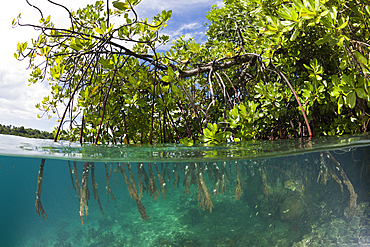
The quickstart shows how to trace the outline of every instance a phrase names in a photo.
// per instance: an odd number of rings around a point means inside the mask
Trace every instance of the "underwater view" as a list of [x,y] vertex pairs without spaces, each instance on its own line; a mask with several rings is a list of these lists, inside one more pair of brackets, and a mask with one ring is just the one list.
[[185,147],[180,145],[144,146],[80,146],[73,143],[42,140],[0,135],[0,188],[1,203],[0,238],[2,247],[23,246],[37,247],[104,246],[184,246],[188,247],[275,246],[370,246],[370,135],[325,138],[317,138],[309,140],[265,141],[222,145]]

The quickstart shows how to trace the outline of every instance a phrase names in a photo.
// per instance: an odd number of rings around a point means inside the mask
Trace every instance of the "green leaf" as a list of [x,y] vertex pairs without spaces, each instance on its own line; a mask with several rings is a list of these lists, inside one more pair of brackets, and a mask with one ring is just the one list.
[[187,138],[184,138],[180,139],[180,143],[186,146],[193,146],[194,142],[191,138],[185,137]]
[[108,69],[113,69],[114,67],[114,66],[113,62],[109,59],[100,58],[99,62],[100,62],[103,68]]
[[342,20],[344,19],[341,20],[344,21],[343,24],[341,24],[338,28],[338,30],[340,30],[346,27],[348,23],[349,19],[349,17],[348,15],[346,21]]
[[283,8],[277,11],[277,14],[284,19],[289,20],[293,19],[291,17],[291,15],[290,10],[284,5],[283,4]]
[[107,29],[106,26],[105,21],[101,21],[101,29],[104,35],[104,33],[105,33]]
[[312,68],[305,64],[303,64],[306,69],[310,71],[312,70]]
[[130,75],[128,78],[131,85],[136,85],[137,84],[137,80],[132,76]]
[[108,29],[108,33],[113,29],[114,25],[113,23],[112,25],[110,25]]
[[302,2],[303,1],[297,0],[293,0],[293,4],[295,5],[296,9],[300,10],[305,8],[305,7]]
[[351,91],[346,97],[346,101],[350,108],[353,109],[355,107],[356,101],[356,96],[355,91]]
[[128,9],[129,8],[126,4],[119,1],[114,1],[113,4],[114,7],[122,11],[124,11]]
[[44,23],[45,24],[49,23],[50,21],[51,16],[49,15],[46,19]]
[[295,24],[295,22],[291,21],[281,21],[281,24],[284,26],[290,26]]
[[267,29],[269,29],[271,31],[278,31],[278,28],[275,27],[270,25],[267,25]]
[[177,86],[173,84],[174,85],[171,85],[172,92],[176,95],[182,96],[181,95],[181,91]]
[[206,143],[211,141],[213,140],[209,138],[204,135],[200,135],[199,137],[199,141],[204,142],[202,143]]
[[344,102],[342,94],[339,98],[338,103],[338,114],[341,114]]
[[211,130],[207,128],[206,128],[204,129],[203,130],[204,136],[210,138],[211,140],[212,135],[213,137]]
[[141,2],[141,0],[126,0],[131,3],[131,5],[135,6]]
[[168,21],[172,14],[172,10],[166,11],[167,10],[163,10],[161,14],[162,20],[164,22]]
[[169,67],[168,70],[168,75],[173,78],[175,78],[176,77],[175,72],[174,72],[172,67]]
[[325,43],[329,40],[330,36],[331,35],[327,35],[325,36],[322,38],[321,38],[315,42],[317,44],[315,45],[320,45]]
[[332,23],[336,23],[337,19],[336,21],[337,17],[337,10],[335,6],[332,6],[330,9],[330,15]]
[[303,2],[306,8],[307,8],[312,11],[314,10],[314,2],[311,0],[303,0]]
[[359,62],[365,65],[369,64],[368,63],[367,59],[359,52],[358,51],[354,51],[356,57]]
[[171,82],[172,81],[172,77],[167,75],[165,76],[163,76],[162,79],[164,82]]
[[321,17],[323,17],[327,15],[327,14],[331,11],[327,10],[325,11],[324,11],[321,13],[320,14]]
[[262,11],[263,7],[262,9],[262,6],[260,6],[250,12],[251,15],[256,14],[257,14]]
[[363,88],[355,88],[355,90],[357,94],[358,97],[363,99],[367,99],[368,96]]
[[296,26],[292,35],[290,39],[290,41],[294,41],[300,32],[300,29]]
[[219,142],[226,141],[229,135],[229,133],[224,132],[220,132],[215,135],[215,139]]
[[339,38],[337,45],[342,48],[343,46],[343,42],[345,38],[345,36],[341,35]]
[[315,0],[314,5],[314,10],[317,11],[319,10],[320,6],[320,0]]
[[96,32],[99,34],[104,35],[104,32],[98,27],[97,27],[94,29],[95,31]]
[[355,86],[352,84],[351,77],[346,75],[347,74],[343,74],[342,77],[342,82],[343,82],[348,85],[353,86]]

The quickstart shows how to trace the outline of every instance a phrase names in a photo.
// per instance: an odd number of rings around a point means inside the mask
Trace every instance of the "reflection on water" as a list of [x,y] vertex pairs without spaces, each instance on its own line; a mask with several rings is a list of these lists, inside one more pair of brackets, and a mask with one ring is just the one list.
[[[216,155],[210,160],[205,157],[183,161],[178,157],[172,162],[171,158],[129,162],[123,159],[114,161],[88,158],[71,159],[37,155],[20,156],[2,151],[0,158],[1,217],[0,226],[1,246],[210,246],[370,246],[370,180],[370,150],[368,145],[347,145],[338,149],[314,147],[318,151],[307,153],[300,151],[279,157],[277,152],[271,157],[264,156],[227,159]],[[46,214],[45,221],[35,212],[36,192],[41,161],[44,160],[41,194],[36,209],[42,206]],[[30,150],[36,149],[30,145]]]

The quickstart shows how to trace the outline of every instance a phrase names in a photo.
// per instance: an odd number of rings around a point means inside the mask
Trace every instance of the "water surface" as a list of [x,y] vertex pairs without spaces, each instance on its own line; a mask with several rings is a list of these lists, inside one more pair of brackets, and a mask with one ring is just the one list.
[[[223,145],[186,147],[178,145],[146,146],[104,146],[82,145],[65,142],[54,143],[50,141],[0,135],[1,211],[0,232],[1,246],[308,246],[370,246],[370,210],[369,206],[370,166],[370,139],[368,135],[300,140],[249,142]],[[39,169],[44,158],[44,168],[41,201],[47,215],[45,222],[35,211],[35,203]],[[77,191],[74,164],[81,192],[84,183],[89,215],[82,215],[83,225],[80,216],[81,197]],[[94,196],[92,173],[94,173],[96,192],[101,204],[101,210]],[[107,174],[111,190],[107,192]],[[146,209],[144,214],[140,204]]]

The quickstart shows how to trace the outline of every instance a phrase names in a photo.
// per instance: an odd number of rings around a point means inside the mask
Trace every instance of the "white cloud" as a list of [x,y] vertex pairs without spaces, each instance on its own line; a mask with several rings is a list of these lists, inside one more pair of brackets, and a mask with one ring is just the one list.
[[181,26],[179,30],[180,30],[180,31],[189,29],[200,28],[202,25],[199,23],[187,23],[189,24],[185,24]]
[[[41,112],[35,108],[35,104],[40,102],[43,96],[49,95],[49,87],[42,83],[35,84],[28,87],[27,75],[24,70],[24,68],[20,69],[16,68],[7,68],[7,70],[1,69],[0,72],[1,76],[0,83],[0,123],[8,125],[11,124],[17,126],[22,126],[36,128],[50,131],[53,127],[49,126],[39,126],[40,122],[39,120],[37,125],[29,123],[34,122],[36,119],[36,115]],[[56,119],[54,118],[53,124],[55,124]]]
[[170,30],[172,29],[166,30],[166,29],[161,33],[167,35],[172,39],[172,40],[177,38],[181,35],[184,35],[185,39],[186,40],[192,38],[194,38],[199,41],[201,39],[205,37],[205,33],[204,31],[200,31],[200,29],[203,29],[203,26],[199,23],[190,23],[186,24],[182,24],[179,28]]
[[217,1],[216,4],[219,8],[221,8],[225,6],[224,2],[222,1]]
[[153,15],[154,14],[159,13],[163,10],[172,10],[173,13],[181,15],[182,14],[187,15],[191,15],[191,12],[197,10],[206,8],[210,8],[211,6],[216,4],[216,0],[188,0],[184,1],[176,0],[143,0],[139,6],[137,7],[138,11],[142,14],[149,14]]

